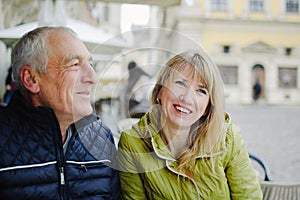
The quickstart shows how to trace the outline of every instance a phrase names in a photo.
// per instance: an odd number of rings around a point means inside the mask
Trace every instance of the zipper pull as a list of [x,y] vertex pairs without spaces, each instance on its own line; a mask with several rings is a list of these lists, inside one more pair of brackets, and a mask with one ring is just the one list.
[[61,185],[64,185],[65,184],[64,173],[64,168],[62,167],[60,167],[60,173]]
[[88,170],[86,166],[84,165],[79,166],[84,169],[85,172],[89,171]]

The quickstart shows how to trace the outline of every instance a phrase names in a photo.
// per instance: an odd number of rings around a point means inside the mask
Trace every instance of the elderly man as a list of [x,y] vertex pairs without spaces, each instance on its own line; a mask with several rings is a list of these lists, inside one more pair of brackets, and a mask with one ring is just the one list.
[[24,35],[15,46],[12,52],[12,63],[13,75],[18,89],[14,94],[8,106],[0,108],[0,193],[1,199],[31,199],[98,199],[119,199],[119,178],[116,166],[116,151],[112,134],[109,128],[94,114],[90,101],[92,87],[96,82],[96,78],[91,55],[83,43],[71,29],[64,27],[40,27]]

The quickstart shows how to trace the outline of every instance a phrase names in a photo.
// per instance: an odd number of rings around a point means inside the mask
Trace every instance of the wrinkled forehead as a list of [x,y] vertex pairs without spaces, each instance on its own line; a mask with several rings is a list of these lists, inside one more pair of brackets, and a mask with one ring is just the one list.
[[60,59],[64,58],[65,57],[78,56],[89,59],[90,57],[90,53],[83,42],[75,35],[71,32],[63,30],[53,30],[49,33],[48,38],[48,55],[50,56],[54,56]]

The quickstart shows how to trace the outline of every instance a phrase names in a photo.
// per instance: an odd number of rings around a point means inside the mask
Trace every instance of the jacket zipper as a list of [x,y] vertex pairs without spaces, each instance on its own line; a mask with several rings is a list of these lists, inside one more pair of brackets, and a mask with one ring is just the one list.
[[64,172],[64,167],[61,167],[59,168],[60,172],[60,183],[61,185],[65,185]]
[[57,153],[58,163],[58,168],[60,176],[60,195],[62,200],[66,200],[67,199],[66,194],[65,179],[64,164],[65,162],[63,149],[62,142],[62,138],[59,130],[59,133],[57,137],[58,141],[58,149]]
[[162,159],[165,160],[166,166],[170,171],[176,174],[187,178],[192,182],[195,187],[197,194],[197,199],[199,200],[201,199],[200,194],[199,188],[198,188],[197,184],[194,179],[190,178],[191,177],[184,175],[186,174],[179,173],[170,167],[168,161],[171,160],[167,158],[160,155],[156,150],[154,143],[155,143],[153,139],[153,137],[150,131],[148,130],[146,130],[151,137],[151,143],[154,151],[157,156]]
[[103,163],[110,163],[110,160],[100,160],[102,161],[94,162],[89,162],[78,164],[78,168],[84,170],[82,171],[86,172],[90,169],[102,167],[106,164]]
[[64,169],[65,161],[63,148],[61,132],[60,129],[59,124],[55,116],[55,114],[53,110],[50,111],[52,111],[53,121],[52,119],[54,130],[53,128],[54,134],[55,142],[57,157],[58,170],[59,174],[60,182],[59,189],[60,187],[60,199],[65,200],[67,199],[66,193],[65,182],[65,174]]
[[184,177],[189,179],[193,184],[195,187],[197,194],[197,199],[199,200],[201,199],[200,194],[200,192],[196,182],[195,181],[195,180],[184,174],[180,173],[179,173],[171,168],[169,165],[168,160],[165,160],[166,165],[169,170],[174,173],[178,175],[180,175]]

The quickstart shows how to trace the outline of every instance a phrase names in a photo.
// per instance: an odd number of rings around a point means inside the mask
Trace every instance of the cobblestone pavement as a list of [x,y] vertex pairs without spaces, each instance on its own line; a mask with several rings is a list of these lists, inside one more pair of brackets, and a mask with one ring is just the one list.
[[231,115],[232,121],[240,128],[242,136],[245,140],[248,151],[254,154],[263,160],[267,165],[270,171],[271,179],[278,181],[289,182],[300,182],[300,119],[300,107],[292,106],[278,106],[258,105],[255,104],[247,106],[226,105],[226,111]]
[[[230,114],[233,123],[235,123],[240,129],[242,136],[246,143],[247,150],[251,153],[262,159],[269,169],[271,179],[275,181],[286,182],[300,182],[300,107],[292,106],[272,106],[266,105],[254,104],[252,105],[226,105],[226,111]],[[118,128],[118,116],[115,111],[111,116],[112,108],[117,108],[118,106],[107,106],[105,106],[101,115],[104,122],[112,129],[117,143],[119,135]]]

